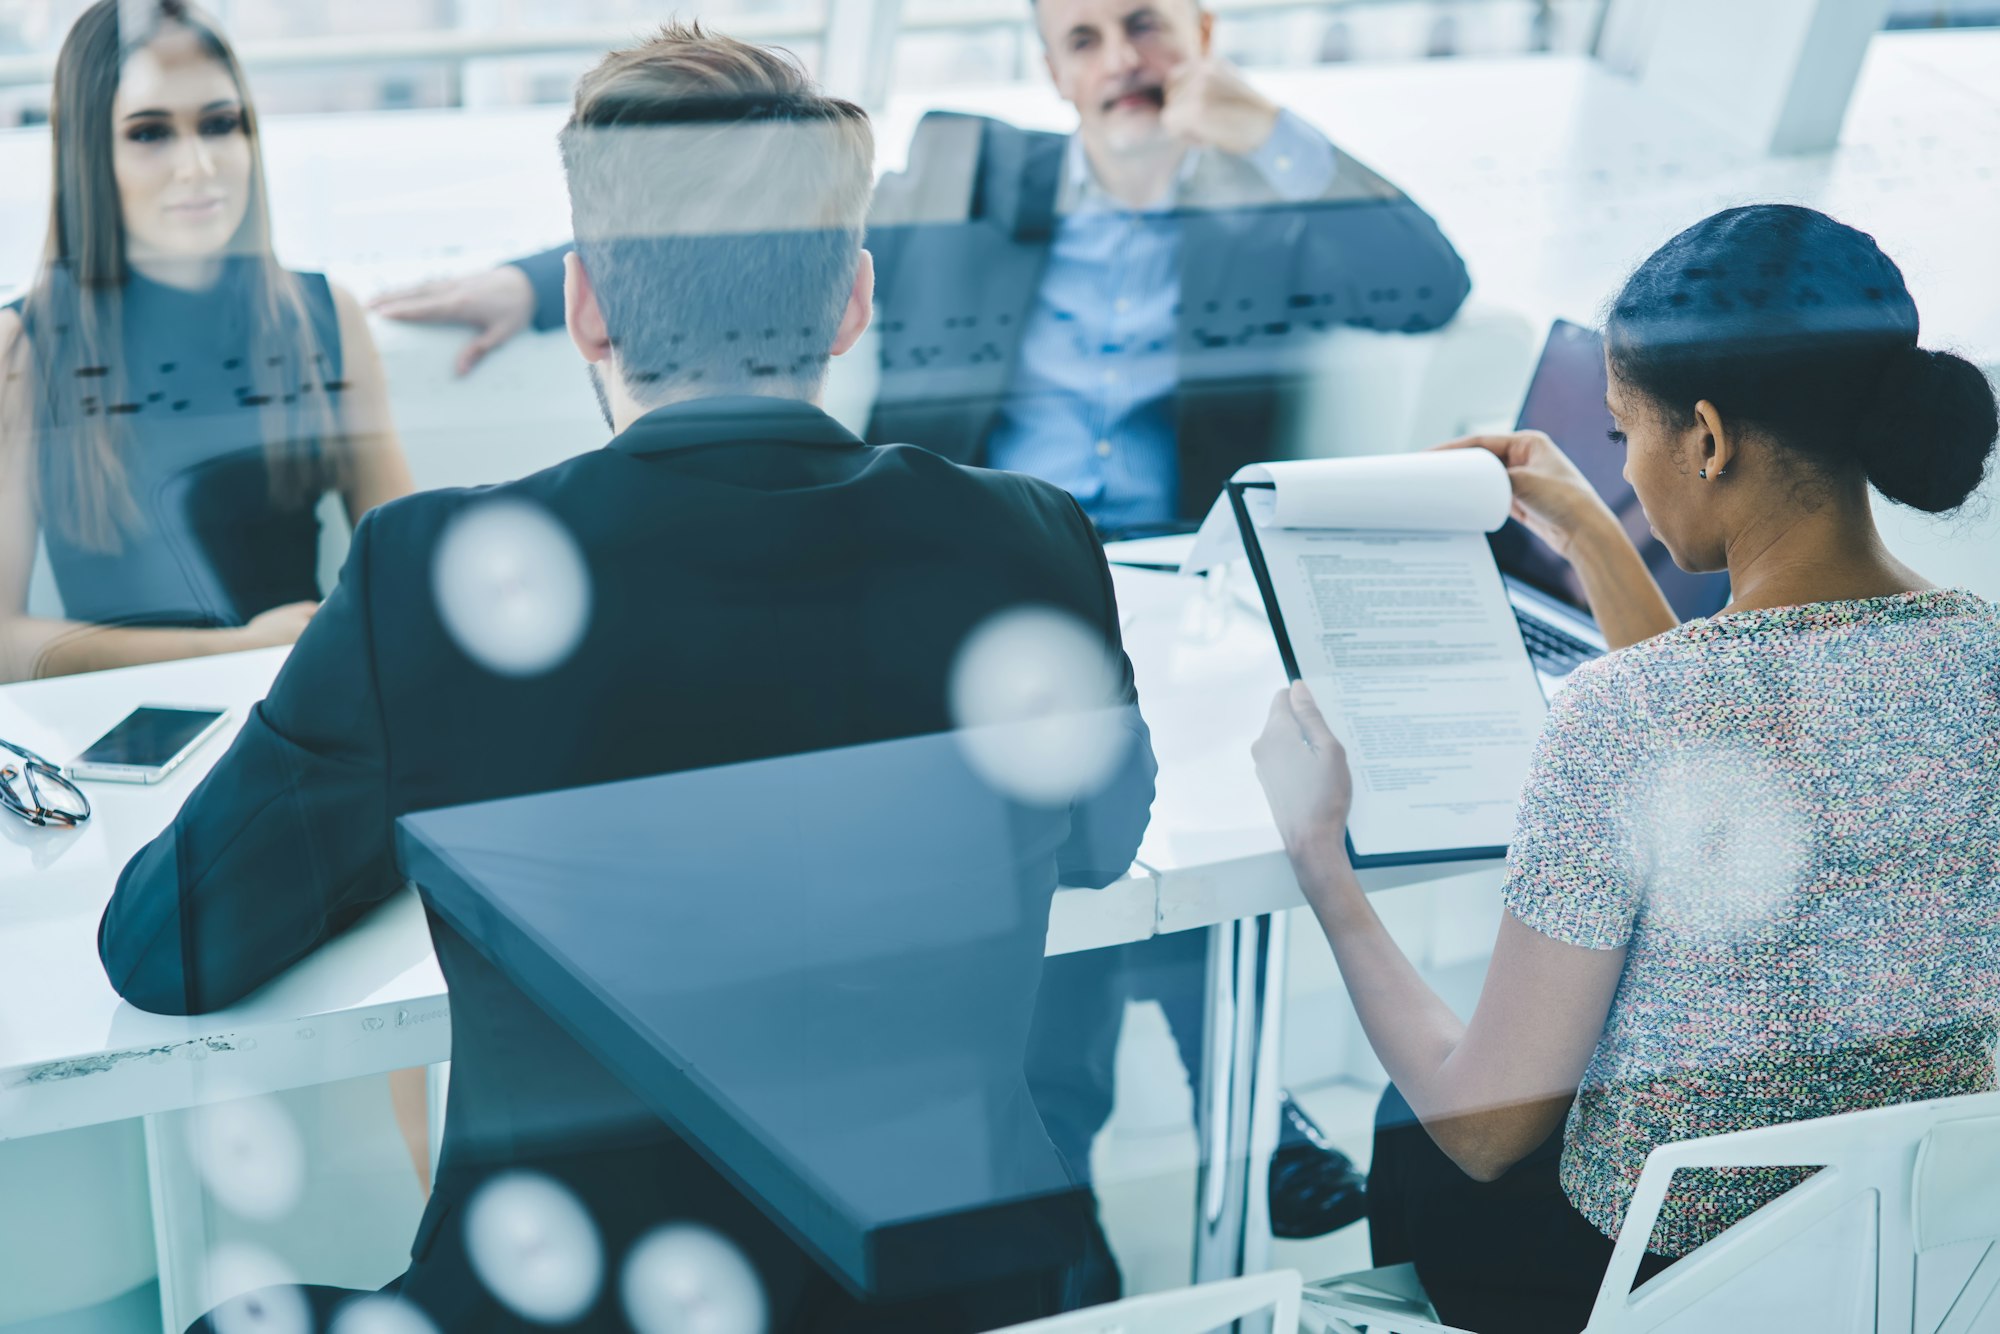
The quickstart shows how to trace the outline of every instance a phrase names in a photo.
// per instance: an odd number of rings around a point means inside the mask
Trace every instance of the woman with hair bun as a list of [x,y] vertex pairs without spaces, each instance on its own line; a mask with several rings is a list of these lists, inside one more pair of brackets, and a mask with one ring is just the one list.
[[[1577,670],[1553,702],[1522,796],[1503,889],[1503,921],[1477,1010],[1464,1022],[1432,992],[1381,926],[1347,861],[1343,835],[1352,787],[1342,750],[1303,686],[1278,696],[1255,759],[1301,886],[1328,937],[1367,1034],[1394,1083],[1381,1106],[1368,1198],[1376,1263],[1413,1262],[1443,1319],[1484,1333],[1573,1331],[1585,1324],[1647,1154],[1661,1144],[1876,1106],[1994,1089],[2000,992],[2000,612],[1972,594],[1936,588],[1889,553],[1874,527],[1869,491],[1928,512],[1956,510],[1983,484],[2000,430],[1992,386],[1970,362],[1920,346],[1918,313],[1896,265],[1865,235],[1806,208],[1759,206],[1716,214],[1648,258],[1611,304],[1606,333],[1613,413],[1630,481],[1654,530],[1685,570],[1729,572],[1733,598],[1720,614],[1679,626],[1616,518],[1549,438],[1535,432],[1454,442],[1496,453],[1513,477],[1516,515],[1575,563],[1614,652]],[[1640,1276],[1656,1274],[1805,1179],[1811,1169],[1725,1169],[1676,1177]]]

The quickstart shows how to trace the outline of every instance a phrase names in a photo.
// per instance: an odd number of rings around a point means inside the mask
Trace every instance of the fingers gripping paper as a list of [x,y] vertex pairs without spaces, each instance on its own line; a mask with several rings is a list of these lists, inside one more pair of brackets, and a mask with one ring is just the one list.
[[1357,865],[1376,865],[1500,855],[1511,837],[1515,808],[1546,705],[1485,536],[1505,522],[1511,502],[1510,481],[1497,459],[1481,450],[1428,455],[1273,463],[1240,472],[1223,500],[1237,549],[1249,555],[1289,672],[1307,681],[1347,750],[1356,785],[1348,839]]

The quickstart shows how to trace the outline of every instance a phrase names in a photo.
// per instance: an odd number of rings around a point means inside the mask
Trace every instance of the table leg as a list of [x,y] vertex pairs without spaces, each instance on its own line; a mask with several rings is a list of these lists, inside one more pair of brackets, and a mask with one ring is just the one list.
[[1195,1094],[1201,1101],[1193,1280],[1198,1283],[1262,1271],[1270,1262],[1271,1238],[1267,1181],[1270,1160],[1276,1146],[1281,1093],[1280,1062],[1287,915],[1281,913],[1222,924],[1210,929],[1204,1072]]
[[206,1202],[183,1145],[181,1113],[146,1114],[143,1121],[157,1269],[162,1331],[177,1334],[203,1312],[197,1306],[205,1286],[202,1273],[208,1230]]
[[445,1060],[427,1067],[428,1148],[429,1152],[430,1178],[434,1186],[441,1152],[445,1126],[445,1117],[449,1094],[450,1060]]

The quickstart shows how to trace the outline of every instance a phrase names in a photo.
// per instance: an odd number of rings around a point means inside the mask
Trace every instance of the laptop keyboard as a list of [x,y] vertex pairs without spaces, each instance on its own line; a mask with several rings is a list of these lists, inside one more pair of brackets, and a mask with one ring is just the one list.
[[1517,611],[1516,616],[1530,659],[1539,671],[1550,676],[1565,676],[1584,662],[1602,655],[1602,650],[1577,637],[1568,634],[1536,618]]

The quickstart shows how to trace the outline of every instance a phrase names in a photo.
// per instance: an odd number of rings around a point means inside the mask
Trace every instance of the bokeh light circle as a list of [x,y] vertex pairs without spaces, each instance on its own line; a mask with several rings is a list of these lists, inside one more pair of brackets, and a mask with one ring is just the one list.
[[306,1153],[299,1131],[289,1114],[272,1098],[253,1097],[206,1105],[191,1112],[186,1123],[190,1154],[207,1189],[225,1207],[246,1219],[269,1222],[285,1217],[297,1206],[306,1182]]
[[754,1268],[736,1244],[709,1228],[693,1224],[673,1224],[650,1231],[628,1255],[621,1274],[620,1290],[627,1317],[638,1334],[766,1334],[769,1320],[766,1294]]
[[547,510],[519,499],[478,502],[455,517],[444,530],[433,561],[433,590],[440,617],[451,638],[473,660],[499,676],[524,677],[543,675],[565,663],[583,637],[590,618],[592,590],[588,567],[573,537]]
[[211,1324],[216,1334],[314,1334],[310,1306],[293,1273],[275,1256],[259,1247],[237,1244],[219,1246],[208,1259],[207,1274]]
[[468,1206],[465,1226],[468,1251],[475,1273],[498,1300],[524,1318],[547,1324],[564,1324],[581,1316],[596,1299],[603,1280],[604,1258],[598,1231],[584,1207],[568,1189],[539,1172],[513,1171],[496,1177],[478,1189]]
[[1640,843],[1651,865],[1674,868],[1648,887],[1647,913],[1689,941],[1739,943],[1782,936],[1799,905],[1813,866],[1815,805],[1766,755],[1748,746],[1702,744],[1683,747],[1657,758],[1634,815]]
[[376,1294],[359,1297],[342,1305],[331,1324],[329,1334],[439,1334],[437,1327],[424,1313],[412,1304],[397,1297]]
[[1030,606],[999,613],[977,627],[960,648],[951,673],[949,695],[952,718],[969,763],[983,779],[1005,795],[1033,805],[1058,806],[1095,794],[1109,783],[1128,752],[1131,736],[1124,723],[1120,700],[1121,669],[1103,639],[1074,616],[1050,607]]

